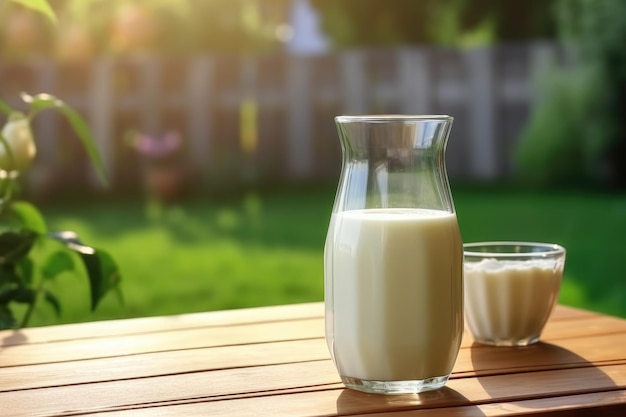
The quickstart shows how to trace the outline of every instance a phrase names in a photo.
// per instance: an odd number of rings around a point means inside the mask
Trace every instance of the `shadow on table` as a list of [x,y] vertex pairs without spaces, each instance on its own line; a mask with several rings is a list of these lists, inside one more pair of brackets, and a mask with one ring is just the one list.
[[[372,413],[391,411],[399,417],[403,415],[397,412],[406,411],[427,410],[434,415],[446,415],[445,407],[465,406],[472,409],[467,409],[468,415],[475,416],[483,416],[485,415],[477,406],[471,405],[469,399],[447,386],[437,390],[429,391],[418,394],[394,395],[371,394],[345,388],[338,398],[336,403],[338,415],[346,415]],[[440,414],[435,414],[439,411]]]
[[10,331],[10,334],[5,336],[0,339],[0,348],[8,347],[25,343],[29,339],[22,332],[18,330]]
[[[548,343],[541,342],[525,347],[499,347],[483,345],[475,342],[470,348],[473,368],[477,373],[477,380],[490,397],[508,398],[508,401],[521,401],[539,397],[549,396],[551,392],[572,395],[606,391],[616,386],[614,381],[599,368],[584,358],[567,349]],[[562,399],[570,402],[574,407],[580,400],[571,397]],[[542,406],[528,402],[523,405],[531,410]],[[557,372],[563,372],[563,368],[567,368],[567,374],[557,375]],[[505,381],[502,377],[503,373],[509,374],[509,378]],[[571,379],[575,376],[581,379]],[[569,381],[563,379],[568,377]]]

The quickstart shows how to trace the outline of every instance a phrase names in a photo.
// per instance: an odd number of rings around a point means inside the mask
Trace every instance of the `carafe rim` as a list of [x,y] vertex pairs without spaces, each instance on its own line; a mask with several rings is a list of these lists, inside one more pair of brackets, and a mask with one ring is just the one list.
[[403,114],[373,114],[371,115],[341,115],[335,117],[335,121],[339,123],[353,123],[357,122],[376,123],[381,122],[386,123],[392,121],[399,121],[397,122],[406,121],[453,121],[454,117],[447,115],[425,115]]

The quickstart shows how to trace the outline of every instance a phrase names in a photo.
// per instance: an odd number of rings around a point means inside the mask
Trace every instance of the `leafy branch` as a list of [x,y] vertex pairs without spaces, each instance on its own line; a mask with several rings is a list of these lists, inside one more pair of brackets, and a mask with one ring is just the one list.
[[48,109],[57,109],[68,121],[76,134],[77,134],[86,150],[91,162],[97,173],[101,182],[106,185],[108,184],[103,164],[88,126],[79,114],[71,107],[66,104],[61,100],[49,94],[40,94],[32,96],[22,92],[21,97],[24,102],[30,104],[31,111],[27,116],[30,122],[39,112]]
[[[36,147],[31,128],[32,121],[42,110],[55,109],[65,116],[81,141],[101,181],[107,185],[107,180],[102,162],[87,124],[75,110],[54,96],[47,94],[34,95],[22,94],[22,99],[30,108],[26,114],[13,109],[6,103],[0,101],[0,111],[7,113],[7,121],[0,134],[0,329],[26,327],[39,301],[43,301],[51,306],[57,315],[61,314],[61,304],[58,298],[48,287],[59,275],[66,273],[85,275],[89,283],[92,311],[96,308],[103,297],[113,289],[117,289],[121,278],[118,267],[111,255],[105,251],[85,245],[74,232],[50,232],[43,216],[32,203],[15,199],[20,174],[29,168],[36,154]],[[26,310],[21,320],[17,318],[13,307],[18,304],[26,305]]]
[[[107,184],[104,167],[88,125],[76,111],[61,100],[48,94],[29,95],[24,93],[20,96],[30,109],[26,114],[15,110],[0,99],[0,112],[6,114],[8,120],[0,133],[0,330],[27,326],[32,314],[41,299],[52,307],[57,315],[61,315],[61,304],[57,296],[48,288],[48,284],[65,272],[86,275],[89,283],[92,311],[96,308],[103,297],[113,289],[119,290],[120,274],[117,264],[107,252],[83,244],[74,232],[50,232],[42,215],[33,204],[15,199],[18,188],[18,179],[21,173],[28,169],[36,155],[36,145],[32,134],[31,123],[40,112],[50,109],[57,110],[66,118],[81,141],[101,182]],[[17,3],[43,14],[56,24],[56,15],[47,0],[11,0]],[[26,310],[20,321],[13,310],[16,304],[26,304]],[[76,265],[77,259],[82,265],[82,269]]]
[[56,15],[47,0],[11,0],[14,2],[22,5],[41,13],[51,20],[55,24],[57,21]]

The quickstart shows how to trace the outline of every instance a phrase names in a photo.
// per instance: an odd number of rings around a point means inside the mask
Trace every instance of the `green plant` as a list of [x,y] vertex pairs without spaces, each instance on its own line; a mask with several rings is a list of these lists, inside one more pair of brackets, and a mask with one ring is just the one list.
[[[57,315],[61,313],[61,303],[47,285],[65,272],[84,273],[88,278],[91,296],[91,309],[95,309],[103,296],[113,289],[118,289],[120,276],[117,264],[107,252],[84,245],[75,232],[50,232],[42,215],[33,204],[16,199],[19,189],[19,176],[31,166],[37,150],[31,127],[32,119],[43,110],[55,109],[65,116],[83,144],[101,180],[106,183],[103,166],[88,126],[76,111],[54,96],[43,94],[32,96],[24,93],[21,98],[30,107],[27,114],[15,110],[0,99],[0,110],[8,116],[0,136],[0,329],[26,327],[39,300],[43,300],[52,306]],[[46,16],[53,23],[57,22],[56,15],[47,0],[11,0]],[[20,304],[26,307],[20,321],[15,311]],[[82,266],[77,265],[77,258]]]
[[[106,183],[103,166],[87,125],[76,111],[55,97],[47,94],[32,96],[23,93],[22,98],[29,108],[27,115],[15,110],[0,100],[0,108],[8,117],[0,135],[0,241],[0,329],[23,327],[27,325],[33,311],[40,300],[49,303],[58,315],[61,311],[61,304],[55,294],[46,285],[65,272],[83,274],[88,278],[91,295],[91,308],[95,309],[102,298],[110,290],[118,287],[120,276],[116,263],[107,252],[84,245],[74,232],[50,232],[42,215],[33,204],[17,199],[20,175],[28,169],[36,154],[36,147],[31,128],[32,119],[43,110],[55,109],[65,116],[82,142],[101,180]],[[19,321],[14,307],[19,304],[27,306]]]
[[[46,218],[52,229],[74,230],[87,241],[98,241],[99,245],[110,250],[128,280],[123,281],[125,303],[121,308],[113,297],[105,297],[95,312],[87,316],[86,282],[70,279],[57,280],[52,286],[64,304],[63,317],[56,319],[46,304],[30,319],[33,326],[101,320],[176,314],[267,305],[318,301],[323,299],[323,248],[337,183],[330,181],[324,185],[262,188],[254,192],[187,199],[164,208],[158,220],[146,218],[143,198],[138,195],[131,199],[112,200],[104,206],[97,201],[86,201],[78,205],[68,200],[60,200],[46,206]],[[463,240],[469,242],[515,239],[558,243],[567,248],[566,270],[560,300],[564,304],[620,316],[626,318],[626,283],[622,272],[623,232],[626,228],[626,193],[585,193],[562,190],[539,191],[502,184],[470,184],[453,180],[451,185]]]
[[340,48],[369,45],[430,44],[462,46],[471,46],[502,41],[517,41],[527,39],[552,37],[554,32],[552,18],[549,12],[555,0],[502,1],[498,0],[398,0],[383,3],[377,0],[312,0],[311,4],[316,8],[320,15],[322,28],[334,45]]
[[524,128],[515,156],[518,173],[524,182],[539,186],[548,186],[558,184],[580,184],[598,180],[602,151],[605,147],[603,130],[607,125],[599,122],[605,120],[597,112],[597,107],[601,101],[605,87],[597,69],[580,67],[567,70],[554,68],[551,73],[543,74],[544,78],[538,89],[542,91],[543,99],[533,110],[529,121]]
[[13,3],[17,3],[36,11],[42,14],[48,18],[53,22],[56,23],[57,20],[54,12],[47,0],[12,0]]
[[583,182],[626,187],[626,124],[624,120],[626,97],[626,50],[623,46],[623,40],[626,35],[626,2],[619,0],[559,0],[556,8],[560,34],[570,51],[576,52],[575,65],[567,67],[554,67],[541,88],[543,101],[535,110],[521,138],[517,159],[520,174],[522,178],[542,185],[567,184]]

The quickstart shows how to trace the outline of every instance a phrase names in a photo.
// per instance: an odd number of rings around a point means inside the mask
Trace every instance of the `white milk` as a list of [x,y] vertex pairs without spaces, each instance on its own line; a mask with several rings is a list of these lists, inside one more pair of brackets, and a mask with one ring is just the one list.
[[325,248],[325,286],[327,338],[331,353],[341,376],[368,380],[391,381],[409,381],[449,375],[457,356],[463,329],[463,292],[462,274],[463,250],[456,215],[442,211],[415,209],[366,209],[333,214]]
[[537,340],[556,302],[562,277],[563,263],[554,260],[500,261],[493,259],[485,259],[479,262],[465,264],[465,287],[466,321],[476,340],[494,344],[509,345],[524,345]]

